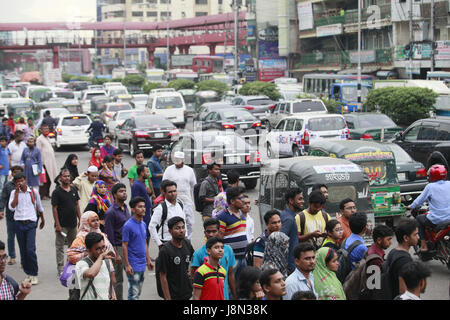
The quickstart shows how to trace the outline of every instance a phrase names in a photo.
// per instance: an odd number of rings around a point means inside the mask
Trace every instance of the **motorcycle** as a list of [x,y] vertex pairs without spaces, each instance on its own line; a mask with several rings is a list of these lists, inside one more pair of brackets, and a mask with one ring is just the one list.
[[48,135],[48,137],[53,148],[54,147],[56,146],[56,135],[55,131],[50,131]]
[[[425,254],[420,251],[420,246],[419,244],[414,247],[415,253],[422,261],[426,261],[434,259],[440,261],[447,266],[450,271],[450,221],[447,221],[438,225],[433,228],[429,227],[426,227],[425,232],[428,249],[429,251]],[[411,210],[411,215],[415,218],[420,214],[428,214],[428,209],[419,208]]]
[[99,148],[104,145],[103,138],[103,136],[100,136],[92,137],[92,132],[87,131],[85,132],[90,134],[89,143],[88,143],[90,148]]

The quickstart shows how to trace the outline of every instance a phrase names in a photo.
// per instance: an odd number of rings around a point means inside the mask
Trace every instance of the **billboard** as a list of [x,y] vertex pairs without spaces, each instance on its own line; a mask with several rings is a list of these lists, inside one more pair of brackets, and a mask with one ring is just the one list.
[[312,2],[299,2],[298,5],[298,12],[299,30],[306,30],[313,29],[314,25],[313,13]]
[[259,81],[263,81],[268,82],[281,77],[285,77],[286,72],[287,68],[287,60],[284,58],[280,58],[276,59],[265,59],[259,60]]

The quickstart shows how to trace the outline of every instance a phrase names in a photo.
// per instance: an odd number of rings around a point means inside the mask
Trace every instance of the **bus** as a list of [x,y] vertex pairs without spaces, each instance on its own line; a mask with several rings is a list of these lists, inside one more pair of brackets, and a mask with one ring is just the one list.
[[437,80],[441,81],[450,80],[450,72],[442,71],[433,71],[435,72],[428,71],[427,74],[426,80]]
[[233,76],[225,73],[216,73],[212,74],[210,73],[208,74],[199,74],[199,81],[212,80],[216,80],[222,82],[226,84],[230,87],[233,86],[233,80],[234,80]]
[[[351,74],[347,75],[341,74],[334,74],[314,73],[309,74],[304,74],[302,82],[303,86],[302,86],[305,93],[311,93],[318,96],[328,96],[330,93],[330,89],[333,83],[357,83],[357,75]],[[372,83],[375,77],[368,75],[361,75],[361,83],[372,86]]]
[[223,72],[224,66],[224,58],[219,56],[195,56],[192,61],[192,70],[197,73],[219,73]]
[[188,69],[172,69],[165,72],[165,77],[167,81],[169,81],[179,79],[191,80],[195,82],[199,81],[198,80],[198,74]]

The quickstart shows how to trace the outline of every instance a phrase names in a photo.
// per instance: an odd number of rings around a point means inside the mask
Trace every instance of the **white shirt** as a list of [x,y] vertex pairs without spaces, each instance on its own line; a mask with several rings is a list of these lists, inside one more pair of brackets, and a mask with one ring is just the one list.
[[22,140],[18,145],[14,140],[10,143],[9,142],[8,148],[11,154],[11,166],[18,166],[20,165],[20,161],[24,150],[27,146]]
[[177,183],[177,195],[178,199],[187,204],[193,204],[193,193],[194,187],[197,182],[196,179],[195,174],[192,168],[186,165],[181,168],[176,168],[176,165],[171,165],[165,170],[162,181],[167,179]]
[[[14,221],[24,221],[26,220],[37,221],[37,214],[35,208],[36,207],[39,213],[44,211],[42,205],[39,193],[36,192],[35,191],[33,196],[31,190],[30,187],[27,187],[27,191],[23,192],[20,188],[18,199],[18,203],[15,209],[11,205],[13,201],[15,196],[16,190],[12,190],[9,201],[9,209],[14,212]],[[34,199],[34,205],[32,199],[32,195]]]
[[[99,272],[92,282],[94,286],[97,294],[97,298],[95,298],[92,288],[89,289],[83,299],[84,300],[109,300],[110,275],[108,271],[105,260],[103,260],[102,265]],[[83,294],[88,284],[90,279],[83,277],[84,272],[88,270],[89,266],[87,262],[81,260],[76,264],[75,269],[78,282],[80,285],[80,299]]]
[[188,231],[187,237],[190,238],[191,236],[189,230],[192,230],[192,225],[189,219],[186,222],[186,216],[178,201],[175,206],[166,200],[164,201],[167,205],[167,217],[165,221],[163,226],[157,232],[156,227],[161,223],[162,215],[162,206],[161,204],[156,207],[153,212],[150,223],[148,227],[151,237],[155,242],[159,246],[163,244],[162,240],[163,241],[171,241],[171,236],[168,227],[168,222],[172,217],[179,216],[185,220],[186,227]]
[[404,300],[421,300],[420,297],[419,297],[412,293],[406,290],[405,293],[400,296],[401,299]]
[[252,217],[251,218],[250,213],[247,213],[246,220],[246,227],[247,239],[248,243],[251,243],[254,239],[254,221]]

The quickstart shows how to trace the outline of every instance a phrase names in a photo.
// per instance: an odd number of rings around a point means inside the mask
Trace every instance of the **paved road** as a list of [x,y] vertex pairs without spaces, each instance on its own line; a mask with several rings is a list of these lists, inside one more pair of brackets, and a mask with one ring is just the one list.
[[[45,300],[58,300],[67,299],[68,296],[67,289],[60,284],[57,277],[55,247],[54,245],[55,237],[53,226],[53,221],[50,201],[43,201],[45,211],[46,225],[44,229],[37,232],[37,248],[39,268],[39,284],[33,287],[28,299]],[[424,299],[447,300],[449,297],[449,273],[447,267],[436,261],[426,262],[432,271],[432,276],[428,281],[428,286],[427,291],[423,296]],[[90,156],[86,148],[67,148],[56,153],[58,167],[62,166],[68,154],[73,153],[77,154],[79,158],[79,171],[86,169]],[[161,298],[157,295],[155,277],[152,272],[146,272],[141,299],[146,300],[156,300]],[[195,219],[194,232],[192,242],[195,249],[199,248],[203,243],[203,229],[200,215],[196,212]],[[7,266],[7,273],[17,280],[22,280],[25,276],[18,264],[11,266]],[[259,220],[259,211],[254,205],[250,214],[255,221],[255,237],[261,233],[261,228]],[[0,223],[0,239],[6,243],[6,225],[3,219]],[[134,160],[127,154],[124,155],[124,165],[128,168],[134,164]],[[154,243],[150,241],[150,254],[152,258],[156,258],[157,254],[157,249]],[[252,201],[257,198],[258,187],[254,190],[247,192]],[[125,280],[124,296],[126,297],[127,287],[127,281]],[[132,192],[128,189],[128,201]],[[16,245],[16,255],[19,255],[19,249]],[[128,186],[128,180],[124,183]]]

